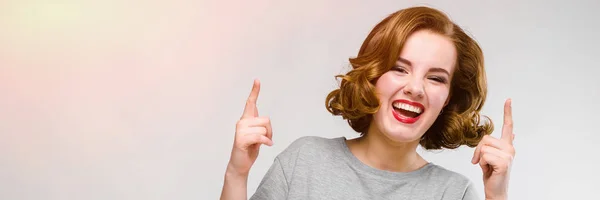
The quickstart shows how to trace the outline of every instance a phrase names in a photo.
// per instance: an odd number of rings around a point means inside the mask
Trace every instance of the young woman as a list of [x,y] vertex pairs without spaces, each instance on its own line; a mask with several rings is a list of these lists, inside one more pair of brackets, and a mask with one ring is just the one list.
[[[342,116],[361,137],[354,139],[309,136],[298,139],[277,156],[251,199],[480,199],[471,182],[464,176],[429,162],[422,158],[416,151],[418,144],[427,149],[453,149],[463,145],[476,148],[471,163],[481,165],[486,199],[506,199],[510,168],[514,154],[510,98],[504,105],[504,122],[501,139],[489,136],[493,129],[491,120],[481,120],[480,111],[486,98],[486,81],[482,51],[477,43],[440,11],[426,7],[414,7],[397,11],[376,25],[364,42],[356,58],[349,59],[353,69],[346,74],[337,76],[341,81],[340,87],[329,94],[326,99],[326,108],[334,115]],[[250,168],[256,159],[261,145],[272,145],[272,133],[269,117],[259,117],[255,103],[259,93],[260,84],[256,79],[242,117],[237,124],[234,144],[227,170],[221,199],[247,199],[247,179]]]

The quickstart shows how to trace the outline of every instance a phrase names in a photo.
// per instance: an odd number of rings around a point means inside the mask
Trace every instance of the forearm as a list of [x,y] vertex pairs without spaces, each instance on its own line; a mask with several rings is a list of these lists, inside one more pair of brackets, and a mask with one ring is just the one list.
[[248,174],[239,174],[232,171],[228,169],[225,174],[224,183],[220,200],[247,200],[247,186]]
[[495,198],[486,197],[485,200],[506,200],[508,199],[504,196],[502,197],[493,197]]

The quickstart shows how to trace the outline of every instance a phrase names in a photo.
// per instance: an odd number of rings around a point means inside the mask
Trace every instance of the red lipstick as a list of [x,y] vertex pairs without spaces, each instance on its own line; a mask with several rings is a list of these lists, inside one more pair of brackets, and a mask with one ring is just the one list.
[[[395,108],[391,110],[393,111],[392,112],[393,116],[399,121],[403,123],[410,124],[415,123],[420,117],[420,115],[419,115],[415,117],[408,117],[401,114],[397,112]],[[425,111],[425,109],[423,105],[419,103],[406,100],[402,99],[403,100],[397,100],[393,102],[394,104],[397,103],[402,103],[414,106],[419,108],[423,111],[421,113]]]

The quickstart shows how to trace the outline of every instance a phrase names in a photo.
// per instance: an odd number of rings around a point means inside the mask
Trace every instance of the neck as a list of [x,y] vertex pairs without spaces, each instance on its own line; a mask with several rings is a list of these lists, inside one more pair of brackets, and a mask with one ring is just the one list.
[[369,133],[362,137],[348,141],[348,145],[352,153],[361,161],[367,165],[382,170],[398,172],[408,172],[416,170],[426,165],[427,163],[416,151],[419,141],[414,141],[403,143],[397,142],[390,140],[381,133],[374,131],[369,131]]

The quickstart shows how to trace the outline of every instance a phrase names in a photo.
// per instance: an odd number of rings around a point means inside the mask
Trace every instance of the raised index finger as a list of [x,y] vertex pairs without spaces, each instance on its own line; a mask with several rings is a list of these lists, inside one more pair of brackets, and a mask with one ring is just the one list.
[[501,139],[508,141],[512,143],[513,135],[513,126],[512,111],[512,107],[511,105],[512,101],[510,98],[506,100],[504,107],[504,119],[502,131]]
[[258,117],[258,112],[256,106],[256,102],[259,94],[260,88],[260,83],[258,79],[255,79],[253,85],[251,92],[247,100],[244,111],[242,117],[243,118],[254,117]]

